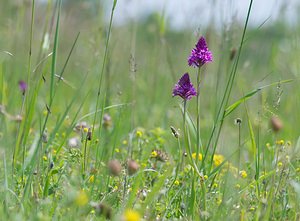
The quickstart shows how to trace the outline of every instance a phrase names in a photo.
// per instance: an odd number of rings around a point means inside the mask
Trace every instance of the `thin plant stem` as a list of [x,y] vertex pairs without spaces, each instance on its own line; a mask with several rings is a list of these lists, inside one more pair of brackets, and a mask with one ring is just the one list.
[[246,19],[240,44],[239,49],[237,54],[237,58],[234,64],[229,78],[227,82],[225,91],[221,101],[220,107],[217,114],[214,126],[213,127],[207,146],[203,159],[203,163],[204,162],[206,157],[207,157],[208,150],[211,144],[213,136],[216,131],[216,137],[215,141],[213,145],[213,149],[210,164],[210,168],[212,167],[213,157],[215,153],[217,144],[219,139],[222,127],[224,122],[224,118],[226,113],[225,109],[228,103],[229,99],[232,89],[233,85],[237,72],[237,70],[243,46],[249,19],[250,18],[250,14],[252,7],[253,0],[250,0]]
[[239,177],[240,166],[241,150],[241,122],[239,122],[241,121],[237,122],[238,126],[238,166],[237,177]]
[[[102,66],[99,79],[97,95],[96,102],[96,109],[93,120],[92,131],[91,129],[92,134],[94,133],[95,125],[97,117],[97,111],[99,107],[100,103],[100,94],[102,83],[103,76],[107,58],[108,54],[108,45],[109,43],[112,26],[113,19],[114,13],[115,7],[116,9],[117,0],[114,0],[111,12],[110,20],[109,25],[108,32],[105,45],[105,49]],[[100,119],[99,135],[101,132],[101,125],[102,117]],[[96,155],[96,165],[98,162],[98,155]],[[97,149],[96,151],[98,154],[98,150],[100,145],[97,145]],[[102,115],[102,113],[100,114]]]
[[196,156],[196,166],[198,163],[198,158],[200,151],[200,119],[200,81],[201,83],[200,75],[201,65],[198,69],[197,74],[197,105],[196,110],[197,120],[197,124],[196,133],[197,131],[196,137],[197,141]]
[[[32,54],[32,45],[33,31],[34,23],[35,5],[35,0],[32,0],[31,17],[30,33],[29,44],[28,64],[27,73],[27,77],[28,91],[24,93],[24,99],[23,101],[26,105],[26,107],[30,106],[28,104],[27,97],[29,93],[30,85],[31,72]],[[24,143],[23,147],[22,166],[24,166],[25,160],[26,149],[26,145]],[[22,170],[22,182],[24,185],[24,170]],[[23,108],[22,106],[21,114],[22,114]]]
[[[117,0],[114,0],[113,6],[111,12],[110,20],[109,25],[107,37],[105,46],[105,50],[103,60],[102,66],[101,70],[100,75],[98,86],[98,89],[96,103],[96,109],[97,111],[99,107],[100,97],[100,93],[102,84],[103,76],[104,71],[107,58],[108,54],[108,45],[110,37],[112,25],[113,18],[114,12],[116,6]],[[97,112],[96,111],[94,115],[93,126],[92,131],[94,131],[95,124],[97,116]]]
[[[189,201],[189,212],[192,216],[193,219],[194,217],[194,209],[196,200],[195,197],[195,187],[194,182],[195,176],[193,176],[192,180],[192,184],[190,196]],[[183,104],[183,123],[184,133],[185,139],[187,135],[186,120],[186,111],[187,101],[188,100],[184,99]],[[192,153],[191,148],[188,142],[186,142],[186,143],[190,157],[190,160],[193,161],[192,157]],[[197,159],[197,156],[196,157]]]

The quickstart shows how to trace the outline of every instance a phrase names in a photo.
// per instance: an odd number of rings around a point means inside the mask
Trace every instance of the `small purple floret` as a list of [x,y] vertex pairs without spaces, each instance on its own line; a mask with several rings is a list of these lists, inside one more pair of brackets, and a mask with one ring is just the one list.
[[187,73],[185,73],[180,79],[173,89],[173,94],[172,92],[173,97],[175,96],[179,96],[185,100],[190,100],[193,96],[197,96],[197,93],[190,80],[189,74]]
[[25,94],[27,87],[27,85],[25,81],[21,80],[18,82],[19,86],[19,87],[23,95]]
[[193,48],[190,55],[188,59],[188,62],[189,66],[200,67],[206,63],[211,62],[213,59],[212,53],[210,52],[208,48],[204,37],[202,35],[198,41],[195,47],[196,48]]

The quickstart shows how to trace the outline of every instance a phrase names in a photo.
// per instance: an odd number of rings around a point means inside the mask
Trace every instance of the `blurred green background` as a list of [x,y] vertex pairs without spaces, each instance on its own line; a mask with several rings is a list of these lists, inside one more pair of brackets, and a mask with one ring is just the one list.
[[[136,127],[152,128],[161,127],[167,130],[171,124],[177,128],[181,128],[180,99],[171,97],[172,88],[182,74],[189,71],[195,85],[196,69],[187,66],[187,57],[200,35],[206,36],[209,47],[213,51],[214,62],[206,66],[202,74],[201,93],[201,120],[202,140],[207,141],[234,59],[230,59],[231,54],[238,49],[248,2],[244,7],[229,1],[227,7],[235,6],[237,10],[231,10],[226,16],[222,16],[222,10],[218,11],[222,4],[217,1],[210,2],[205,9],[210,19],[196,20],[197,14],[193,14],[189,24],[190,16],[186,17],[187,26],[174,24],[168,10],[168,1],[164,2],[163,7],[152,11],[141,7],[145,5],[129,1],[137,16],[121,15],[127,11],[119,7],[125,7],[126,3],[120,0],[117,4],[111,38],[109,44],[108,57],[101,92],[106,93],[106,99],[100,100],[107,106],[117,104],[129,104],[120,110],[113,109],[109,111],[120,130],[120,138]],[[232,103],[247,93],[262,86],[286,79],[294,79],[293,83],[276,85],[263,90],[237,109],[226,119],[221,137],[220,148],[227,149],[237,144],[237,128],[233,120],[238,117],[246,120],[245,109],[247,107],[254,125],[260,129],[261,145],[274,139],[269,126],[270,117],[275,114],[282,118],[285,128],[277,137],[293,141],[298,137],[300,120],[298,115],[300,94],[298,85],[299,73],[299,23],[295,15],[288,16],[289,4],[277,6],[276,16],[268,17],[269,13],[258,18],[260,12],[252,11],[236,79],[230,101]],[[58,92],[54,102],[49,129],[57,117],[65,110],[67,103],[71,101],[78,88],[83,89],[69,115],[74,115],[80,105],[84,101],[79,117],[94,111],[98,85],[98,81],[103,59],[108,25],[108,16],[112,5],[111,1],[63,1],[60,24],[57,73],[62,69],[76,36],[80,31],[80,36],[64,73],[64,77],[68,84],[62,83],[58,88]],[[0,51],[2,84],[1,103],[9,113],[16,114],[21,110],[22,96],[18,88],[18,80],[25,80],[27,75],[31,16],[31,1],[9,1],[1,0],[0,15]],[[49,73],[51,62],[50,58],[44,60],[52,50],[55,27],[54,9],[56,1],[36,1],[32,51],[32,70],[43,60],[43,67],[32,74],[29,85],[34,85],[43,75],[46,80],[40,92],[36,109],[36,118],[32,127],[37,129],[49,95]],[[245,122],[242,126],[242,135],[244,143],[248,141],[248,128]],[[195,116],[195,102],[189,102],[190,113]],[[181,14],[187,13],[188,8],[182,8]],[[13,122],[6,122],[9,131]],[[9,56],[2,51],[9,51],[14,56]],[[200,2],[195,9],[202,7]],[[146,15],[139,16],[144,10]],[[48,47],[44,40],[49,41]],[[273,4],[268,7],[274,8]],[[90,122],[92,118],[86,120]]]

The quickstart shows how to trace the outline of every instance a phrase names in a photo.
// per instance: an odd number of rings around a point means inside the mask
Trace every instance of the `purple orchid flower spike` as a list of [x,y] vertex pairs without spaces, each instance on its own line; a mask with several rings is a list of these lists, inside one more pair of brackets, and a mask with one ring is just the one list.
[[200,67],[206,63],[211,62],[213,59],[211,51],[209,51],[204,37],[202,35],[198,41],[195,47],[196,48],[193,48],[190,55],[188,59],[188,62],[189,66]]
[[25,94],[27,87],[27,85],[25,81],[21,80],[18,82],[19,86],[19,87],[23,95]]
[[173,97],[176,96],[180,96],[182,99],[186,100],[190,100],[193,96],[197,96],[197,93],[195,89],[190,80],[189,74],[187,73],[185,73],[180,79],[173,89],[173,94],[172,92]]

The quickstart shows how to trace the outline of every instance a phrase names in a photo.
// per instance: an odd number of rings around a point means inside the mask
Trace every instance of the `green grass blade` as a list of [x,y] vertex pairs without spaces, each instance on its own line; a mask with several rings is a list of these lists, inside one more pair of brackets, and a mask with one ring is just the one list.
[[54,42],[53,50],[52,61],[51,69],[50,92],[49,105],[50,107],[53,101],[54,91],[54,82],[56,71],[56,67],[57,53],[58,45],[59,27],[60,21],[61,3],[63,1],[59,0],[58,11],[56,24],[56,28]]
[[226,108],[224,117],[226,117],[232,112],[243,102],[244,102],[249,99],[261,90],[260,88],[258,89],[257,89],[247,94],[231,105],[227,108]]
[[248,93],[237,101],[233,103],[233,104],[229,106],[225,109],[225,113],[224,117],[226,117],[232,112],[242,103],[246,101],[256,94],[257,93],[263,89],[265,89],[265,88],[277,85],[280,83],[280,84],[289,83],[293,81],[293,79],[288,79],[283,81],[275,82],[271,84],[260,87]]

